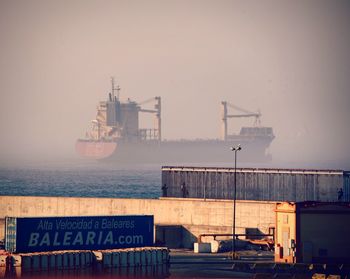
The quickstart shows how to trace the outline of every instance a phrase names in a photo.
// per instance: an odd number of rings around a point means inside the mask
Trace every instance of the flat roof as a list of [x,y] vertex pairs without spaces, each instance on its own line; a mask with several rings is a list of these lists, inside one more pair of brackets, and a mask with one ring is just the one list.
[[[321,175],[319,174],[330,175],[340,175],[349,174],[349,172],[341,170],[323,169],[295,169],[273,168],[236,168],[236,171],[242,173],[260,173],[283,174],[316,174]],[[230,173],[235,171],[235,168],[210,167],[202,167],[180,166],[162,166],[162,171],[170,171],[201,172],[226,172]]]

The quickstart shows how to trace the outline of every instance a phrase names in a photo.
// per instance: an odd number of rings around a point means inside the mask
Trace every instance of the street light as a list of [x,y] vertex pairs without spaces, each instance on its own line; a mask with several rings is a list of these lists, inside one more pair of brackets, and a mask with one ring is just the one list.
[[239,143],[236,147],[231,147],[231,151],[235,152],[234,153],[234,190],[233,201],[234,199],[233,208],[233,225],[232,232],[233,236],[232,241],[232,259],[236,258],[235,257],[236,250],[235,243],[235,232],[236,224],[235,226],[236,218],[236,173],[237,167],[236,169],[237,163],[237,151],[241,150],[242,149]]

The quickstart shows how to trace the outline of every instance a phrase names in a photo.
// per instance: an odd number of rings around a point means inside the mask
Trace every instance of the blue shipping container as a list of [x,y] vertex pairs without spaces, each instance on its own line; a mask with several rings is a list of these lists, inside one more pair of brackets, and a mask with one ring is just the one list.
[[153,216],[130,216],[126,215],[124,216],[104,216],[60,217],[42,217],[28,218],[6,217],[5,222],[5,250],[19,253],[64,250],[96,250],[126,248],[149,246],[153,246],[154,220]]

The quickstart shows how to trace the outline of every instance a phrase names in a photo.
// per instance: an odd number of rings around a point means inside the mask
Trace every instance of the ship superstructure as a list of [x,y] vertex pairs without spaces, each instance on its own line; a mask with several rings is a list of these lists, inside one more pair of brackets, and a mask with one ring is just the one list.
[[[92,120],[92,126],[91,130],[87,132],[86,137],[88,140],[97,141],[123,141],[127,142],[154,141],[161,142],[161,97],[156,97],[141,103],[137,103],[129,99],[124,103],[119,100],[120,86],[115,87],[113,78],[112,80],[112,90],[107,101],[101,101],[97,107],[97,112],[96,119]],[[139,124],[139,112],[144,112],[153,113],[156,115],[157,127],[152,129],[140,129]],[[152,100],[156,101],[155,108],[154,110],[146,109],[142,109],[141,105]]]
[[[112,77],[112,89],[106,101],[101,101],[98,106],[96,118],[91,122],[92,126],[84,139],[79,139],[76,144],[76,150],[81,156],[99,159],[108,159],[123,162],[157,162],[161,163],[214,162],[223,162],[232,160],[231,155],[227,150],[231,146],[239,143],[244,146],[243,159],[249,161],[264,161],[270,158],[267,149],[274,138],[272,127],[261,127],[260,122],[261,112],[250,112],[226,102],[221,102],[221,117],[222,133],[220,139],[202,140],[163,140],[161,130],[161,97],[158,96],[139,103],[129,99],[125,102],[121,102],[119,97],[120,87],[116,85]],[[256,119],[253,127],[242,127],[239,134],[228,134],[228,123],[229,118],[250,117]],[[140,113],[150,113],[155,115],[155,126],[151,128],[140,128],[139,121]],[[153,109],[146,109],[141,106],[151,102],[155,104]],[[239,111],[239,114],[228,114],[228,107]]]

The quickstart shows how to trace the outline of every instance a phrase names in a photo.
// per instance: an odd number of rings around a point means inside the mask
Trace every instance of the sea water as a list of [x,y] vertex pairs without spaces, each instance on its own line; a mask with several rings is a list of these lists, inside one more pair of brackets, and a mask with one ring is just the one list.
[[123,166],[112,164],[94,163],[72,164],[54,164],[19,167],[0,167],[0,195],[43,196],[84,197],[134,198],[157,198],[161,196],[161,166],[157,165],[129,165]]

